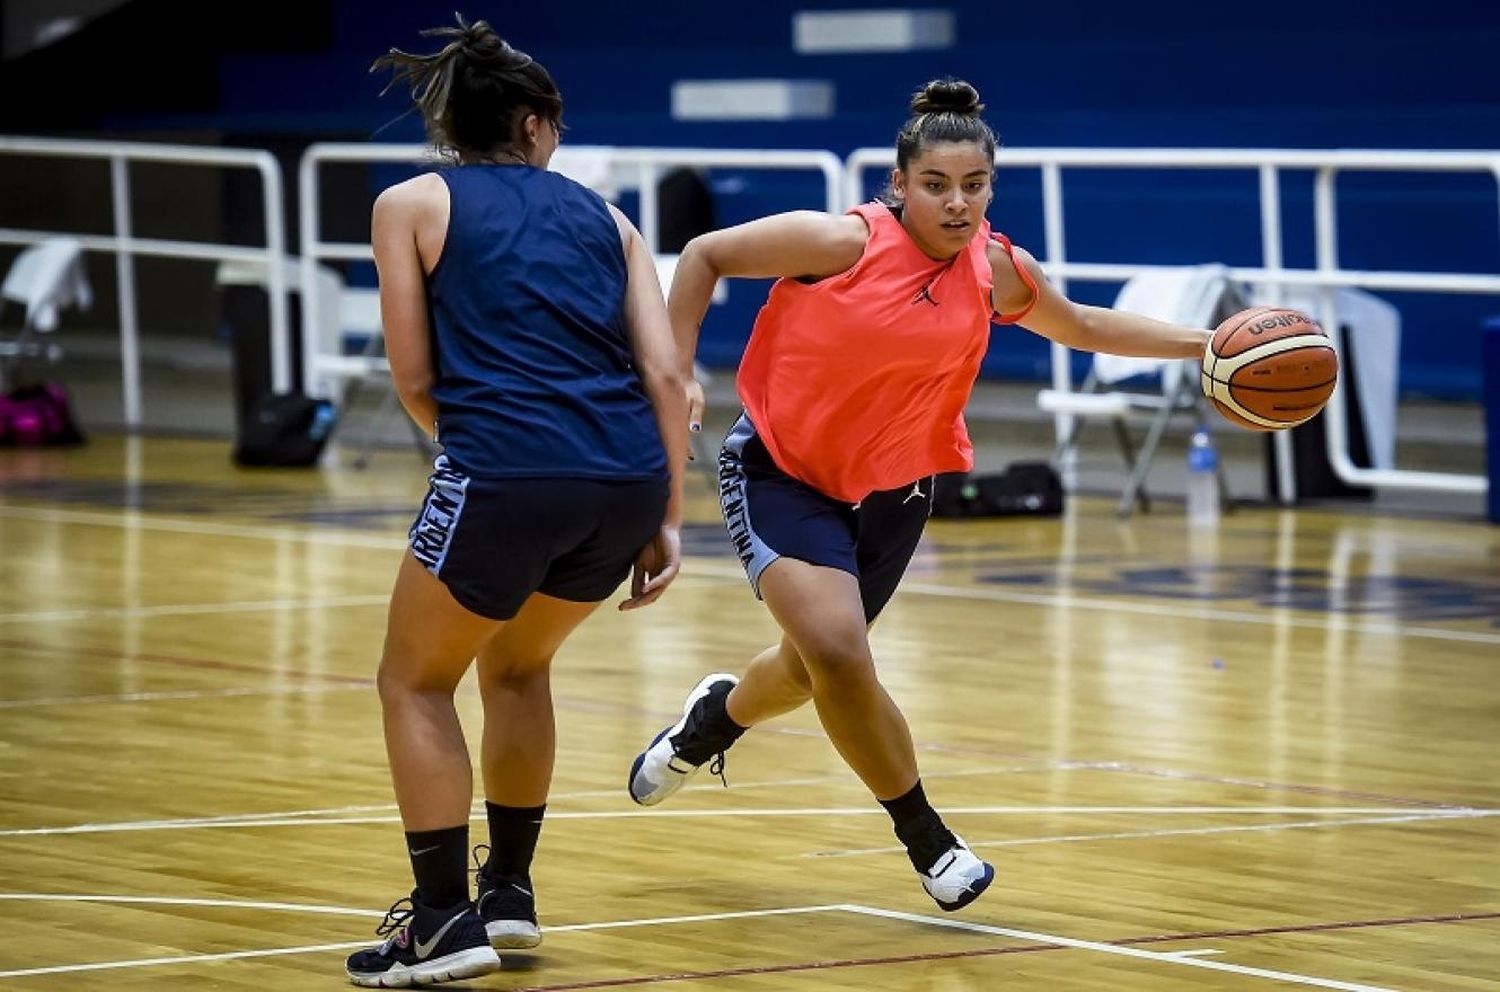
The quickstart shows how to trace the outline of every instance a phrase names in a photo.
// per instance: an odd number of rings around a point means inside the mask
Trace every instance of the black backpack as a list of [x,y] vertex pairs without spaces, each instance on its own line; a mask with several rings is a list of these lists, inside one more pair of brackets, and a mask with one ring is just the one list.
[[266,393],[254,402],[241,425],[233,453],[233,460],[242,466],[265,467],[301,467],[315,465],[337,419],[336,408],[329,400],[308,398],[299,393],[277,394]]

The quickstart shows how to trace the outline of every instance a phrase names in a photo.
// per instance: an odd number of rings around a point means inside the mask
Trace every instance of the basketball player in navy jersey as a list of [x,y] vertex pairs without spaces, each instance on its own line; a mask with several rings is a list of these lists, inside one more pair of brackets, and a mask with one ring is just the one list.
[[[528,947],[540,942],[529,871],[543,816],[555,755],[548,665],[565,638],[634,571],[630,596],[620,608],[642,607],[657,599],[679,571],[682,463],[688,448],[685,388],[652,259],[633,225],[596,194],[545,168],[559,141],[563,102],[546,69],[499,38],[486,23],[427,31],[447,42],[430,56],[392,51],[375,64],[410,86],[431,140],[455,165],[388,188],[374,204],[372,235],[390,368],[404,408],[443,445],[396,580],[378,681],[388,755],[416,885],[409,899],[397,902],[378,931],[387,941],[349,957],[346,972],[358,985],[398,987],[478,976],[501,966],[495,947]],[[466,875],[473,772],[453,700],[456,686],[476,657],[485,718],[481,761],[491,844],[471,903]]]

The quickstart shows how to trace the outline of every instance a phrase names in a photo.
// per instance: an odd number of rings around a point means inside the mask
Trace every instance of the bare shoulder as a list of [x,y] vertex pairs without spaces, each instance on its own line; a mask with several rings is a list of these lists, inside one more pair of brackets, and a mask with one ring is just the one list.
[[993,275],[993,299],[996,309],[1003,313],[1020,310],[1031,304],[1034,294],[1031,282],[1039,288],[1046,282],[1045,274],[1038,262],[1025,248],[1012,244],[1010,253],[998,241],[991,241],[987,247],[987,255]]
[[1008,276],[1018,278],[1017,269],[1023,268],[1035,278],[1041,278],[1044,274],[1040,264],[1029,251],[1018,245],[1012,244],[1009,253],[1001,243],[992,240],[987,247],[987,258],[998,279]]
[[639,233],[626,214],[614,204],[606,200],[605,205],[619,232],[623,243],[628,246],[634,237],[638,237]]
[[435,173],[424,173],[387,188],[377,196],[374,207],[375,215],[391,217],[416,216],[435,206],[446,204],[448,195],[445,182]]
[[781,232],[807,239],[826,250],[851,252],[857,255],[862,252],[869,236],[870,229],[865,219],[856,214],[832,214],[820,211],[798,210],[776,215],[767,219],[766,224],[775,224]]

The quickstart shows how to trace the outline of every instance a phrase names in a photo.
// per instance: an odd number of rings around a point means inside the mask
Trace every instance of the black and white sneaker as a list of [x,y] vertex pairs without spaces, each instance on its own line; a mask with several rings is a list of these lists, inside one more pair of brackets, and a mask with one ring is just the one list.
[[964,908],[980,896],[991,884],[995,875],[993,866],[974,855],[959,837],[954,836],[952,845],[926,872],[919,872],[923,887],[943,911],[951,912]]
[[628,782],[629,795],[637,804],[650,806],[658,804],[680,789],[703,765],[714,759],[714,771],[722,773],[723,752],[733,741],[722,740],[705,733],[703,701],[712,695],[726,696],[739,681],[736,676],[716,672],[702,679],[685,698],[682,719],[660,732],[633,763]]
[[476,866],[476,911],[482,920],[491,946],[496,949],[529,949],[539,945],[543,938],[536,915],[533,886],[528,876],[492,875],[481,858],[480,851],[488,851],[488,846],[480,845],[473,850]]
[[502,962],[487,938],[484,924],[469,902],[447,910],[433,910],[412,899],[401,899],[391,907],[375,933],[389,938],[378,947],[355,952],[346,961],[346,972],[353,983],[360,986],[383,988],[402,988],[476,977],[499,970]]

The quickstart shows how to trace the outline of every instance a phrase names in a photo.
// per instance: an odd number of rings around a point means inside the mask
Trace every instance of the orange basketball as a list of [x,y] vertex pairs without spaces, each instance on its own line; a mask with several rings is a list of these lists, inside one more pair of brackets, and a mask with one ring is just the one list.
[[1226,419],[1248,429],[1264,431],[1284,429],[1306,422],[1323,408],[1335,387],[1338,371],[1338,357],[1322,328],[1304,313],[1284,308],[1258,307],[1238,312],[1219,325],[1202,359],[1201,389]]

